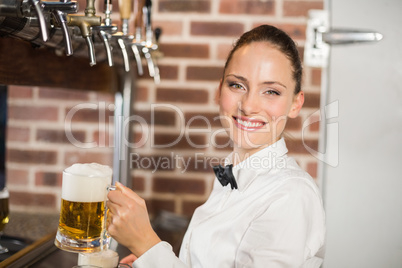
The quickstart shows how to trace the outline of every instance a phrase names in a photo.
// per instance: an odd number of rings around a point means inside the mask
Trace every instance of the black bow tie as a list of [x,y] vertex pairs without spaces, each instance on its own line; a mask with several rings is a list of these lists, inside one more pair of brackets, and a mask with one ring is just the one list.
[[229,183],[231,184],[231,188],[234,189],[238,189],[236,181],[232,173],[232,169],[233,165],[228,165],[224,167],[220,166],[222,165],[216,165],[218,166],[214,166],[213,169],[220,183],[224,186],[225,186]]

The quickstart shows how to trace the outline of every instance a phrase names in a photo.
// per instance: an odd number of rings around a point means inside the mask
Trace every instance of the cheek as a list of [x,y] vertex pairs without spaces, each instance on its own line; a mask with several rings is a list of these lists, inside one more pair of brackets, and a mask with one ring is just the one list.
[[219,103],[220,107],[220,111],[221,115],[227,115],[228,113],[232,113],[234,112],[232,111],[237,109],[237,99],[232,96],[232,94],[227,94],[226,90],[222,90]]

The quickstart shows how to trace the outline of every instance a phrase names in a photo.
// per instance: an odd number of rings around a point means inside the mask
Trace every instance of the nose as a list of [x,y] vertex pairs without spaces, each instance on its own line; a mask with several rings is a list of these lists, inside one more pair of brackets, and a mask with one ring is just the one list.
[[248,94],[244,94],[239,104],[239,109],[242,114],[246,115],[250,115],[255,114],[259,112],[261,108],[261,102],[260,104],[261,97],[256,94],[255,94],[251,92],[246,93]]

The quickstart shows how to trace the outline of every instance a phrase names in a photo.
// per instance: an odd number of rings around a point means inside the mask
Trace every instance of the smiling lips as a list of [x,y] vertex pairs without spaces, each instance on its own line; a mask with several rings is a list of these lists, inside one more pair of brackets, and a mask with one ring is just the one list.
[[254,131],[264,127],[267,123],[260,120],[252,119],[253,118],[239,117],[233,117],[235,124],[237,127],[243,130],[250,131]]

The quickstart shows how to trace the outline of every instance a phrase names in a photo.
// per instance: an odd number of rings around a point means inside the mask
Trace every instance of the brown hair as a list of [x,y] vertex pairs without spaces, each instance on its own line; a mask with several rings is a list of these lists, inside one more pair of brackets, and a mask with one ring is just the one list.
[[229,54],[224,68],[224,73],[232,58],[234,53],[240,48],[253,42],[268,42],[275,47],[284,54],[290,60],[293,70],[293,78],[296,83],[294,94],[298,94],[301,90],[302,70],[302,65],[300,57],[295,42],[283,31],[273,26],[269,25],[261,25],[245,33],[238,39],[233,48]]

